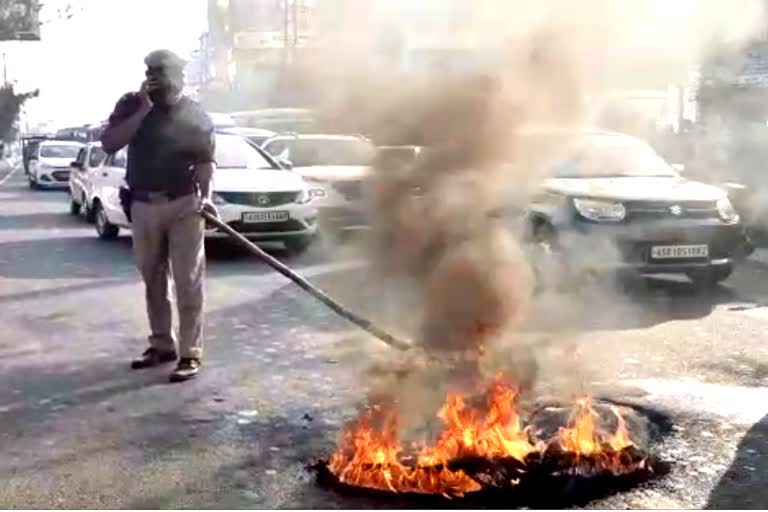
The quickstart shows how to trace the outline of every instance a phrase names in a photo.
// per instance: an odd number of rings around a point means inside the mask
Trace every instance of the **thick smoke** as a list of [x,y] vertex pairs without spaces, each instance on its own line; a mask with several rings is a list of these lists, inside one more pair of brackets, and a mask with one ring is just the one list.
[[[464,10],[451,29],[455,43],[498,48],[489,60],[461,72],[417,69],[408,72],[400,70],[370,42],[370,34],[376,32],[374,10],[367,11],[338,28],[333,54],[318,57],[318,66],[309,71],[318,83],[335,84],[318,94],[318,109],[337,126],[368,133],[381,143],[426,146],[416,159],[399,167],[375,167],[370,185],[373,233],[370,242],[371,260],[381,279],[383,301],[397,304],[400,296],[410,298],[399,311],[404,323],[414,323],[413,341],[429,355],[441,358],[460,356],[465,363],[459,376],[474,383],[488,364],[498,367],[503,359],[522,387],[533,384],[538,371],[530,332],[565,331],[562,339],[572,340],[572,327],[580,325],[573,298],[541,297],[550,314],[531,316],[533,279],[523,231],[510,211],[523,205],[547,175],[542,164],[555,157],[567,143],[567,134],[533,145],[525,130],[536,125],[580,127],[629,60],[640,53],[681,63],[676,69],[655,68],[648,57],[639,73],[674,82],[685,76],[691,63],[716,33],[747,35],[761,15],[759,1],[740,3],[738,13],[719,0],[692,2],[614,0],[526,2],[503,0],[470,2],[476,8]],[[417,375],[397,373],[413,399],[413,391],[435,383],[432,368]],[[625,301],[608,299],[599,314],[623,316],[632,314]],[[504,347],[507,359],[483,357],[495,347]],[[566,359],[577,350],[569,343],[558,353]],[[390,23],[400,11],[393,6],[381,23]],[[558,372],[576,373],[574,365],[556,365]]]

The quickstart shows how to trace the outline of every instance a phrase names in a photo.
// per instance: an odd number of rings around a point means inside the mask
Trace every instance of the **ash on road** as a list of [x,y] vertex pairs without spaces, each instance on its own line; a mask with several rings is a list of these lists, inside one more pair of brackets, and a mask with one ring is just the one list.
[[[27,191],[22,172],[0,184],[0,450],[0,508],[146,508],[387,507],[387,503],[341,496],[316,486],[305,465],[331,452],[343,422],[354,417],[365,392],[357,376],[373,355],[386,355],[389,349],[364,337],[284,279],[243,254],[217,249],[210,257],[206,367],[199,380],[179,386],[167,385],[167,368],[140,373],[130,372],[126,363],[144,348],[145,320],[141,286],[133,265],[127,236],[111,244],[97,240],[92,227],[68,215],[64,193]],[[585,332],[569,335],[590,388],[599,394],[663,412],[670,418],[672,431],[658,447],[659,455],[673,463],[671,474],[647,486],[588,504],[596,508],[767,507],[768,349],[764,342],[768,318],[767,266],[755,260],[742,266],[731,280],[710,294],[695,294],[685,282],[657,281],[625,294],[630,313],[608,318],[590,310],[590,300],[582,300]],[[333,257],[320,247],[290,262],[312,280],[366,313],[377,304],[376,292],[359,260]]]

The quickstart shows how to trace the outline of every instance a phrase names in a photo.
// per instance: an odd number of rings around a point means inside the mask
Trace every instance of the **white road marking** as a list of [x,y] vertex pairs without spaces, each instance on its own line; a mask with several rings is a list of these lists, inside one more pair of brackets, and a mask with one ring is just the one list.
[[10,166],[10,169],[6,176],[1,179],[0,180],[0,186],[1,186],[7,182],[15,173],[19,168],[19,166],[15,165],[14,166]]

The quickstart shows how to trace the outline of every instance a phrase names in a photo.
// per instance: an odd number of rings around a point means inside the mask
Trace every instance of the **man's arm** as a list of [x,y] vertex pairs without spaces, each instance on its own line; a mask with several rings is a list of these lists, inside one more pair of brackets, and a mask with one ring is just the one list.
[[200,189],[201,197],[205,200],[210,200],[212,195],[212,182],[214,173],[216,168],[215,159],[215,136],[213,124],[207,114],[203,114],[203,128],[206,138],[201,145],[196,157],[195,170],[195,177]]
[[138,130],[142,122],[153,106],[148,94],[147,85],[143,84],[141,90],[138,94],[129,94],[122,97],[117,103],[113,112],[110,116],[108,124],[101,136],[102,147],[106,153],[115,153],[130,143]]

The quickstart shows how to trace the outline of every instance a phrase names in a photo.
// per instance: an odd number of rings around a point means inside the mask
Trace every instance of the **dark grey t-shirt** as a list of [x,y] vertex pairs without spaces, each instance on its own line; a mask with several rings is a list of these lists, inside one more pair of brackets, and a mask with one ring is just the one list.
[[[182,97],[178,103],[169,107],[155,106],[145,118],[136,134],[129,144],[126,180],[131,190],[182,194],[194,192],[194,176],[191,168],[194,164],[213,162],[215,147],[214,127],[210,118],[198,103],[186,97]],[[109,119],[109,124],[117,124],[137,111],[140,105],[139,97],[134,92],[122,96]]]

